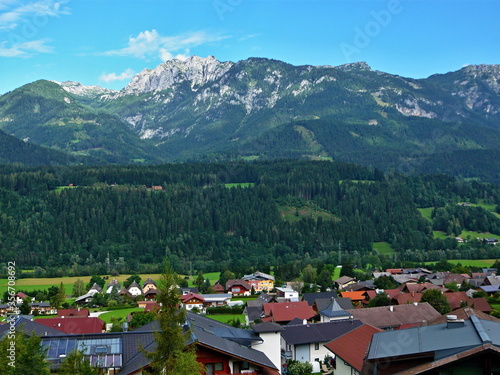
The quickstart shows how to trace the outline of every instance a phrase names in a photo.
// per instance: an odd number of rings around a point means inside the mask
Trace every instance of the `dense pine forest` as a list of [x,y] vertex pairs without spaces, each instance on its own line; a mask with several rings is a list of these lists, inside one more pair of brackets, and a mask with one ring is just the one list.
[[[163,257],[167,255],[176,271],[185,274],[190,268],[210,272],[226,269],[245,272],[255,269],[267,270],[272,267],[300,269],[307,264],[337,264],[340,259],[358,266],[388,267],[407,262],[421,262],[429,260],[494,258],[500,256],[500,248],[470,235],[466,243],[459,243],[455,238],[463,230],[500,235],[500,188],[496,185],[465,181],[442,175],[409,176],[383,173],[377,170],[340,162],[286,161],[270,162],[191,163],[144,166],[54,167],[30,168],[7,164],[0,168],[0,264],[15,261],[20,269],[34,269],[35,276],[52,276],[157,271]],[[383,252],[376,250],[375,243],[385,243],[391,250]],[[422,208],[431,208],[431,217],[422,216]]]

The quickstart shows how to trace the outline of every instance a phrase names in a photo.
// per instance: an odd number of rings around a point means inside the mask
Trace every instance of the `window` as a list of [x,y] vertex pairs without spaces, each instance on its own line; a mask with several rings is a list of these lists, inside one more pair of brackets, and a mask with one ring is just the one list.
[[214,363],[208,363],[205,365],[206,371],[206,375],[211,375],[215,374],[215,371],[222,371],[223,369],[223,363],[221,362],[218,362]]
[[240,363],[240,370],[249,370],[249,363],[246,361],[244,361]]
[[94,354],[106,354],[108,351],[108,347],[104,345],[100,346],[95,346]]
[[313,349],[318,350],[319,350],[319,343],[315,343],[315,348]]

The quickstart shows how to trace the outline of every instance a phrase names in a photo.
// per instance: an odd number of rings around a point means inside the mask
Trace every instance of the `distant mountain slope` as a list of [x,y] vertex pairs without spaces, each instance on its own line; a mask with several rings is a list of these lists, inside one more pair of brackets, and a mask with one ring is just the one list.
[[[122,163],[189,160],[204,158],[333,158],[382,168],[409,171],[457,170],[447,161],[448,169],[442,165],[449,155],[464,157],[463,163],[476,166],[480,170],[470,170],[469,177],[492,176],[493,157],[500,151],[500,65],[468,66],[458,71],[417,80],[372,70],[365,62],[337,66],[294,66],[277,60],[253,58],[237,62],[221,62],[211,56],[204,58],[194,56],[186,60],[169,60],[154,69],[147,69],[136,75],[126,87],[118,92],[68,81],[60,84],[46,81],[37,81],[0,97],[0,128],[19,138],[76,155],[89,155],[105,162]],[[478,165],[475,151],[480,152],[485,161]]]
[[0,130],[0,164],[7,163],[18,163],[31,166],[50,165],[65,165],[79,161],[78,159],[58,151],[48,149],[28,142],[24,142]]
[[0,97],[0,129],[14,136],[46,147],[50,147],[77,156],[88,157],[92,160],[111,163],[131,163],[135,158],[150,162],[158,160],[146,150],[148,146],[142,141],[118,118],[106,112],[94,109],[78,102],[73,95],[62,89],[59,84],[47,81],[38,81],[22,87]]

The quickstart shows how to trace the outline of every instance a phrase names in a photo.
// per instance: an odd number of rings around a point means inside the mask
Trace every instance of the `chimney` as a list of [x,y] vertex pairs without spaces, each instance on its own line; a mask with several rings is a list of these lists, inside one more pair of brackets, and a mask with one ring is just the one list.
[[303,325],[306,325],[307,324],[307,320],[305,319],[303,319]]
[[389,306],[389,309],[392,313],[393,311],[393,306],[391,306],[393,305]]
[[463,319],[458,319],[457,315],[447,315],[447,328],[450,329],[464,327],[465,325],[465,323]]
[[414,304],[413,302],[414,306],[418,306],[418,302],[414,302]]

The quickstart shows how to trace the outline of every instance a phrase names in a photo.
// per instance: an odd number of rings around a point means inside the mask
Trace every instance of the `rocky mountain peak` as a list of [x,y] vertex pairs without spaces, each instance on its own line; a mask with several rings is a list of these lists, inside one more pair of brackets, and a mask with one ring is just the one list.
[[369,71],[373,70],[371,68],[366,62],[362,61],[362,62],[349,63],[338,66],[335,68],[345,71],[351,71],[358,70]]
[[58,82],[54,82],[58,84],[66,91],[70,93],[76,95],[89,98],[95,98],[102,95],[112,95],[116,93],[116,91],[98,86],[85,86],[78,82],[70,81],[65,81],[61,83]]
[[205,58],[197,56],[192,56],[184,60],[176,59],[168,60],[152,70],[146,69],[135,76],[132,80],[120,93],[120,95],[136,95],[149,92],[155,92],[173,88],[178,85],[187,81],[193,91],[208,82],[213,81],[219,78],[229,70],[234,64],[231,62],[221,62],[213,56],[209,56]]

